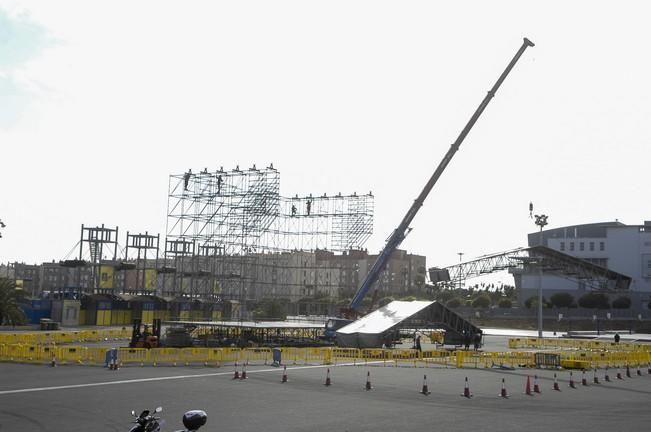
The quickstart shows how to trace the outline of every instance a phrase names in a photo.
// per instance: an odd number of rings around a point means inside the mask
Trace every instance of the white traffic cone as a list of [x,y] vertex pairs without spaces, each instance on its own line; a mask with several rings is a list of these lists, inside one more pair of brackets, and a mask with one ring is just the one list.
[[281,380],[282,383],[287,383],[288,379],[287,373],[286,366],[284,366],[283,372]]

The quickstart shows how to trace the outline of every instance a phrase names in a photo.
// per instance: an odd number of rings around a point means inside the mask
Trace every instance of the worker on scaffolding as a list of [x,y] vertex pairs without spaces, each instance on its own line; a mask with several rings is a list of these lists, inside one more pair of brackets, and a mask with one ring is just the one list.
[[308,200],[306,203],[306,212],[308,216],[310,215],[311,211],[311,200]]
[[221,193],[221,189],[223,181],[222,177],[220,174],[217,178],[217,185],[218,191],[217,189],[217,194],[219,194]]
[[190,168],[184,175],[184,190],[188,191],[188,186],[190,178],[192,174],[192,172]]
[[296,216],[297,209],[295,205],[292,205],[291,208],[291,216],[294,217]]

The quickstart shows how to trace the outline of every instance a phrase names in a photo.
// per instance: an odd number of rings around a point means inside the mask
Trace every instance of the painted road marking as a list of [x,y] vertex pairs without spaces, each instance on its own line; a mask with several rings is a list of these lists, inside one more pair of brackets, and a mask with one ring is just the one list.
[[[143,378],[124,380],[89,383],[44,387],[29,388],[0,391],[0,395],[60,390],[81,388],[94,387],[135,383],[142,383],[160,381],[198,378],[231,375],[233,372],[219,372],[215,373],[170,376],[147,378]],[[353,366],[362,365],[359,363],[341,363],[336,365],[324,365],[302,366],[288,368],[288,370],[294,370],[311,369],[344,366]],[[254,370],[247,371],[248,374],[272,372],[278,372],[278,368]],[[382,361],[375,361],[373,362],[367,362],[366,364],[382,363]]]

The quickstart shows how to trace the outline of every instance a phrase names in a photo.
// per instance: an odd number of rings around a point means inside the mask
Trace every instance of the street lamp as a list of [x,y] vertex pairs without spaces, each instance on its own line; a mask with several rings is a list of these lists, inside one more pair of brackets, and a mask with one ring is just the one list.
[[462,270],[461,266],[462,260],[462,256],[465,254],[462,252],[458,252],[459,258],[460,267],[459,268],[459,289],[462,289]]
[[[538,266],[539,264],[539,281],[538,304],[538,337],[541,338],[543,337],[543,298],[542,291],[543,271],[542,254],[540,255]],[[540,246],[543,246],[543,228],[548,224],[547,220],[548,216],[546,215],[543,214],[539,215],[534,215],[535,219],[535,224],[540,227]],[[530,215],[532,214],[533,210],[533,205],[531,202],[529,205]]]

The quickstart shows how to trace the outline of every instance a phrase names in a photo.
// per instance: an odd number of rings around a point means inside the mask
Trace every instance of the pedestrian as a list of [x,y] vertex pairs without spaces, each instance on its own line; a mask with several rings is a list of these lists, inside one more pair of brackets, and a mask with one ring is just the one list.
[[468,330],[464,330],[463,336],[464,342],[464,346],[466,351],[469,350],[470,340],[470,332],[469,334]]
[[477,351],[478,351],[481,344],[481,333],[477,332],[474,336],[474,350]]
[[187,190],[188,188],[189,181],[192,174],[192,172],[190,168],[184,175],[184,189]]
[[418,335],[415,340],[415,349],[419,352],[423,351],[422,350],[421,345],[421,340],[420,335]]
[[615,344],[619,344],[620,340],[620,336],[617,332],[614,337]]

